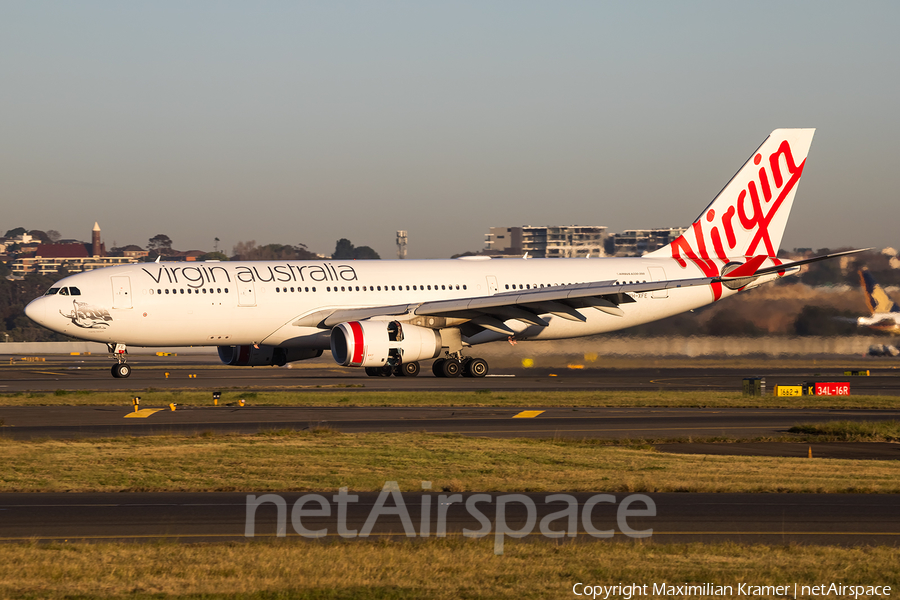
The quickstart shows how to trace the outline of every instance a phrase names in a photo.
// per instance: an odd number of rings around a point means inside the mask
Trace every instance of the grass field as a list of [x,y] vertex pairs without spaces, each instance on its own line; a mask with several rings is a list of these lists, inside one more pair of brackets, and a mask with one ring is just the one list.
[[4,467],[0,473],[0,492],[64,491],[288,491],[335,490],[343,485],[358,491],[379,491],[385,481],[398,481],[402,490],[418,490],[422,480],[432,481],[435,487],[459,491],[757,492],[827,492],[900,493],[900,461],[879,461],[668,454],[657,452],[645,442],[606,442],[593,440],[469,438],[451,434],[409,433],[367,433],[345,434],[323,429],[303,432],[274,431],[253,435],[222,435],[131,437],[91,440],[0,441]]
[[[842,409],[849,408],[894,409],[900,407],[900,396],[802,396],[798,397],[744,396],[738,392],[655,390],[651,391],[495,391],[487,388],[470,392],[428,391],[404,392],[380,392],[339,389],[328,391],[305,390],[299,391],[279,391],[223,390],[220,404],[236,403],[242,398],[251,406],[488,406],[549,407],[656,407],[827,408]],[[190,406],[212,406],[211,391],[145,389],[130,393],[60,390],[49,393],[26,393],[0,394],[0,406],[35,406],[98,405],[131,407],[132,396],[141,396],[141,407],[164,407],[171,403]]]
[[791,428],[789,432],[811,436],[817,436],[824,440],[835,441],[878,441],[895,442],[900,441],[900,421],[890,420],[888,421],[867,421],[863,422],[845,421],[834,421],[823,423],[801,423]]
[[573,598],[572,586],[579,582],[591,585],[646,584],[651,592],[654,584],[666,582],[671,585],[711,583],[725,585],[811,585],[835,582],[850,585],[890,585],[894,594],[900,584],[899,550],[891,547],[858,547],[772,546],[729,544],[669,544],[614,542],[558,545],[542,541],[509,543],[504,556],[494,556],[488,540],[434,539],[419,542],[399,541],[316,543],[290,541],[191,545],[169,544],[25,544],[0,546],[0,597],[9,598],[201,599],[344,599],[357,598],[406,599]]

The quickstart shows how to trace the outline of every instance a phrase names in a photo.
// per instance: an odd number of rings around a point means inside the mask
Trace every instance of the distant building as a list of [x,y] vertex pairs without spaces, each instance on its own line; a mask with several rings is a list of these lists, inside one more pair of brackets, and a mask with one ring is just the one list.
[[16,253],[33,251],[37,247],[40,242],[28,233],[24,233],[17,236],[6,238],[0,238],[0,255],[4,256],[11,252]]
[[137,258],[122,256],[106,256],[105,246],[101,243],[99,226],[96,222],[92,234],[92,242],[88,244],[78,242],[70,243],[44,244],[39,245],[33,255],[21,256],[11,263],[12,275],[18,277],[36,272],[43,275],[57,273],[62,269],[70,273],[86,271],[108,266],[138,262]]
[[520,227],[491,227],[485,238],[484,254],[491,256],[522,256],[526,254],[534,258],[568,258],[592,256],[596,257],[605,256],[604,242],[606,227],[602,226],[522,226]]
[[612,236],[614,241],[614,256],[640,256],[658,249],[667,245],[677,239],[687,228],[663,228],[657,229],[627,230]]

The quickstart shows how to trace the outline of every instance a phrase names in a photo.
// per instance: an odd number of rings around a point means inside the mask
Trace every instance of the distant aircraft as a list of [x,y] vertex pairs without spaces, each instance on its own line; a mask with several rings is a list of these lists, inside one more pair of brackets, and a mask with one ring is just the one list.
[[493,341],[565,339],[614,331],[689,311],[798,270],[800,265],[857,251],[782,263],[777,254],[815,130],[811,129],[778,129],[769,136],[683,235],[667,246],[641,257],[576,259],[492,259],[478,256],[452,260],[347,261],[169,262],[117,266],[76,274],[61,280],[27,306],[26,316],[47,328],[77,338],[106,343],[118,362],[112,366],[113,377],[128,377],[132,370],[126,361],[126,346],[217,346],[220,358],[225,364],[243,366],[278,365],[319,356],[328,348],[339,365],[364,368],[369,376],[415,376],[420,370],[419,361],[435,359],[431,371],[440,377],[484,377],[490,368],[484,359],[466,356],[470,347]]
[[900,334],[900,306],[890,298],[881,285],[877,283],[871,273],[866,269],[861,269],[859,273],[861,285],[864,291],[866,303],[871,313],[868,317],[862,316],[857,319],[858,326],[894,334]]

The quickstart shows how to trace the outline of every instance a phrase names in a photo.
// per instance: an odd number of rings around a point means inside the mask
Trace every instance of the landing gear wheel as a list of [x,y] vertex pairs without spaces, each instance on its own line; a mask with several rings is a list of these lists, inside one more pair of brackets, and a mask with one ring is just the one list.
[[380,367],[365,367],[365,372],[367,376],[374,377],[380,376]]
[[113,378],[126,378],[130,376],[132,368],[126,363],[120,363],[112,366],[111,371]]
[[468,377],[480,378],[486,376],[489,371],[488,362],[481,358],[472,358],[465,364],[464,375]]
[[448,359],[444,361],[441,367],[442,372],[444,377],[452,378],[460,375],[462,369],[460,362],[454,359]]
[[418,375],[420,371],[420,366],[418,362],[411,362],[407,363],[403,363],[397,367],[395,373],[397,376],[414,377]]
[[378,372],[378,376],[385,377],[390,377],[393,373],[395,367],[388,365],[384,365],[386,366],[376,368]]
[[439,358],[433,362],[432,366],[432,370],[433,374],[437,377],[445,377],[443,370],[443,365],[447,359]]

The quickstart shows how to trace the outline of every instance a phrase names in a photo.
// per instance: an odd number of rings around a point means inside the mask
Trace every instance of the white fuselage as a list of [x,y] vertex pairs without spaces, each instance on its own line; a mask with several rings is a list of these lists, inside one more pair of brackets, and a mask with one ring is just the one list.
[[[84,340],[140,346],[224,346],[253,344],[320,349],[328,349],[330,330],[316,327],[309,315],[328,310],[401,305],[440,300],[487,296],[508,291],[608,280],[631,283],[703,277],[702,271],[689,262],[684,268],[674,260],[659,258],[596,258],[592,259],[530,259],[362,261],[297,261],[145,263],[105,268],[70,276],[53,285],[61,292],[36,299],[27,308],[28,317],[55,331]],[[577,309],[586,319],[582,322],[546,315],[549,325],[544,328],[513,319],[506,322],[519,339],[562,339],[608,332],[667,317],[711,303],[715,297],[709,285],[630,294],[637,302],[620,305],[624,313],[621,317],[589,308]],[[462,339],[465,344],[485,343],[508,337],[492,331],[483,331]],[[722,297],[735,293],[723,288]]]

